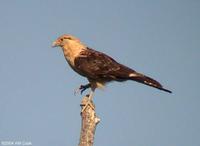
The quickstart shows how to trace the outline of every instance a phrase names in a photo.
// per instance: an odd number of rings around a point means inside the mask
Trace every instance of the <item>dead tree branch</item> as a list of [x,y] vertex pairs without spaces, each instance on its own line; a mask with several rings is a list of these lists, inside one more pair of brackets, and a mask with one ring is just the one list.
[[96,127],[100,120],[96,115],[94,102],[89,100],[88,96],[84,96],[81,103],[81,115],[82,119],[81,132],[80,137],[79,146],[93,146],[95,133]]

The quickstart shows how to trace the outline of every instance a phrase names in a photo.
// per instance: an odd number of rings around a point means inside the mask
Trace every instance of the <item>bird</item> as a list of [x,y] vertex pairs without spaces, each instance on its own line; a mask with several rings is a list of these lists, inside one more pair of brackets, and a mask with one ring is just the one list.
[[59,37],[53,42],[52,47],[58,47],[62,48],[63,53],[66,60],[71,68],[76,72],[82,76],[87,78],[89,82],[89,83],[84,85],[80,85],[79,89],[77,90],[81,92],[81,95],[86,89],[91,88],[91,90],[89,94],[89,99],[92,100],[96,88],[102,88],[108,83],[113,82],[111,81],[123,82],[129,80],[135,81],[158,89],[169,93],[173,92],[163,87],[159,82],[152,78],[134,70],[118,62],[114,59],[108,55],[99,51],[97,51],[89,47],[83,43],[79,39],[72,35],[68,34],[64,34]]

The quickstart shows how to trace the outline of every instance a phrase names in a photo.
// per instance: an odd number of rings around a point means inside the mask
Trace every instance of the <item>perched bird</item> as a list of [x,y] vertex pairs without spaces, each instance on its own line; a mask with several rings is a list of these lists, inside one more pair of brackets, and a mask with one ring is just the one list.
[[93,95],[94,92],[96,88],[102,87],[107,83],[111,82],[112,81],[117,81],[121,82],[129,80],[131,80],[162,90],[167,92],[172,93],[171,91],[164,88],[163,87],[160,83],[153,79],[140,73],[139,73],[132,69],[126,66],[119,63],[109,56],[103,53],[94,50],[90,48],[85,45],[77,38],[71,35],[65,34],[61,36],[57,39],[57,40],[53,42],[52,47],[61,47],[63,51],[65,57],[68,63],[74,71],[88,79],[89,83],[85,85],[81,85],[79,89],[81,93],[85,90],[91,87],[91,91],[89,95],[89,99],[92,99]]

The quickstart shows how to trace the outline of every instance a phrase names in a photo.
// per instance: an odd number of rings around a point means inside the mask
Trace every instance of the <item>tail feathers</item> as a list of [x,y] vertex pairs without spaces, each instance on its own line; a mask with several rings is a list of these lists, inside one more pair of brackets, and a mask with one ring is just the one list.
[[140,83],[143,83],[144,84],[158,89],[169,93],[171,93],[173,92],[167,89],[163,88],[161,84],[155,80],[142,74],[138,73],[132,73],[130,74],[129,75],[129,79],[136,81]]

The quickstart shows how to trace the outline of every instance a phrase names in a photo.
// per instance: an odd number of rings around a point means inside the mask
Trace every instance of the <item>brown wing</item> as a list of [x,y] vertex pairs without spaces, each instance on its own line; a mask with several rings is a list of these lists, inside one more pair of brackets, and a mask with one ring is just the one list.
[[133,80],[161,90],[171,93],[171,91],[164,88],[163,88],[161,84],[155,80],[149,77],[135,71],[117,62],[112,58],[105,54],[88,48],[88,50],[81,52],[80,56],[76,58],[74,64],[75,62],[76,69],[80,74],[88,78],[88,79],[108,81],[113,81],[111,80],[120,81]]
[[102,80],[109,81],[111,80],[124,81],[128,79],[129,74],[135,72],[135,71],[125,66],[120,64],[117,62],[112,58],[105,54],[88,48],[88,50],[81,52],[80,56],[76,58],[74,62],[77,70],[84,76],[85,76],[90,79]]

